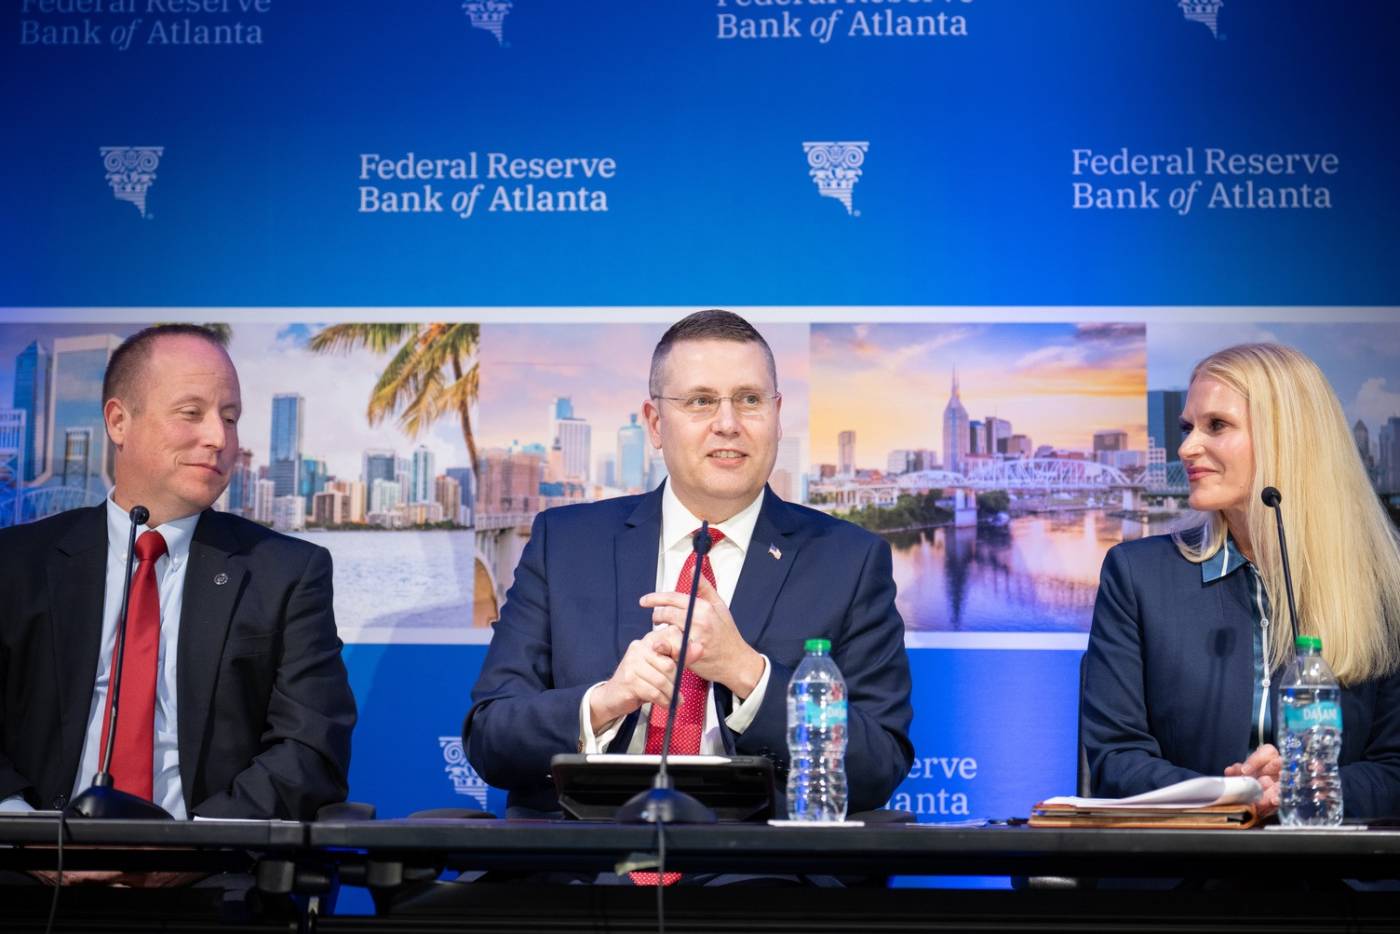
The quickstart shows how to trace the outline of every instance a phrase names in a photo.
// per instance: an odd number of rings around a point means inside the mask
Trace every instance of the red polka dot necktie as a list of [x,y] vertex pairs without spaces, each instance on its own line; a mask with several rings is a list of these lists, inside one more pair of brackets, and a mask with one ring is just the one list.
[[[132,581],[126,631],[119,714],[110,770],[114,786],[119,790],[150,800],[153,796],[154,716],[160,640],[160,603],[155,571],[156,560],[167,553],[167,544],[158,531],[150,530],[141,535],[135,543],[136,567]],[[109,738],[107,732],[115,686],[109,682],[100,756],[104,759]]]
[[[682,675],[679,707],[677,711],[669,753],[682,755],[699,753],[702,733],[704,728],[709,682],[687,668]],[[645,751],[648,755],[661,753],[669,707],[653,705],[651,709]],[[693,581],[696,555],[693,550],[687,557],[676,584],[675,591],[688,597]],[[708,553],[703,560],[701,575],[711,586],[718,589]],[[709,530],[712,547],[724,538],[724,533],[712,526]]]
[[[706,716],[710,683],[687,668],[682,675],[679,706],[668,752],[673,755],[699,754]],[[657,754],[661,752],[669,708],[656,704],[651,707],[645,750],[647,754]],[[678,872],[666,872],[663,879],[655,872],[634,872],[629,875],[634,884],[644,886],[671,885],[680,880],[682,874]],[[693,581],[696,555],[693,550],[687,557],[676,584],[675,591],[688,597]],[[701,574],[709,584],[717,589],[717,583],[707,554],[702,561]],[[708,531],[712,546],[724,539],[724,533],[711,526]]]

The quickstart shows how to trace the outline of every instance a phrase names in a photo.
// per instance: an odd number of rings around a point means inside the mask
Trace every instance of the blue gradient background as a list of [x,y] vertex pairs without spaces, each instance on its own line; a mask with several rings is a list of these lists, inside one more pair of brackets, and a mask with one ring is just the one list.
[[[0,15],[1,95],[11,183],[0,189],[0,305],[155,305],[1140,304],[1390,304],[1400,290],[1396,224],[1397,61],[1392,49],[1400,8],[1386,1],[1326,5],[1306,0],[1229,0],[1221,10],[1219,41],[1169,0],[901,5],[895,11],[965,14],[969,38],[717,41],[713,2],[517,3],[504,22],[505,46],[469,23],[456,2],[275,3],[262,22],[267,44],[253,47],[38,48],[18,46],[19,0]],[[1152,151],[1211,146],[1243,151],[1337,151],[1332,211],[1077,212],[1070,209],[1070,149]],[[475,149],[517,154],[614,156],[619,164],[607,215],[368,216],[356,214],[359,153],[452,155]],[[817,138],[871,141],[852,216],[814,190],[800,143]],[[99,145],[165,145],[145,222],[106,188]]]

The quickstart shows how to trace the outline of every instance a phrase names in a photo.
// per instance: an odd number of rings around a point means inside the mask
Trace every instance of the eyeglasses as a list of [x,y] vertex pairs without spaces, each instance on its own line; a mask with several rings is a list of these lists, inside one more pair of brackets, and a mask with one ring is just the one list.
[[655,396],[654,399],[672,402],[685,414],[696,420],[701,420],[713,417],[719,412],[722,402],[726,400],[730,402],[735,413],[742,417],[762,417],[771,411],[775,402],[781,398],[781,392],[768,395],[754,391],[742,391],[730,396],[721,396],[709,393],[695,393],[677,397]]

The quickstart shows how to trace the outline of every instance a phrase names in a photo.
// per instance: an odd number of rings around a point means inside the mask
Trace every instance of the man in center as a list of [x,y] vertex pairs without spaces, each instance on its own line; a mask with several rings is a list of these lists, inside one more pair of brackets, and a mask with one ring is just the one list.
[[650,442],[663,453],[669,478],[651,493],[547,510],[537,516],[494,631],[463,730],[470,763],[490,785],[508,789],[508,816],[539,816],[560,810],[549,775],[551,756],[566,752],[660,752],[694,563],[692,539],[705,519],[713,543],[702,571],[671,752],[758,755],[772,759],[781,777],[787,770],[786,689],[809,638],[827,638],[848,688],[847,770],[850,812],[883,806],[912,764],[910,679],[887,542],[851,524],[782,500],[766,487],[781,435],[781,402],[773,354],[759,332],[735,313],[712,310],[694,313],[671,326],[654,350],[644,411]]

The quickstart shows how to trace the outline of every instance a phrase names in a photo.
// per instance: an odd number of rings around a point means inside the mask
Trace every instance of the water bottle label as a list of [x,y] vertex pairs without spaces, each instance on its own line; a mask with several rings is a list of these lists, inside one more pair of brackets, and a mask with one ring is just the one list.
[[816,726],[824,728],[839,725],[845,726],[847,719],[847,704],[845,700],[828,703],[824,705],[816,701],[806,701],[805,714],[806,723],[810,726]]
[[1288,731],[1298,733],[1316,727],[1332,728],[1338,730],[1342,730],[1342,717],[1340,703],[1333,701],[1321,701],[1298,707],[1285,707],[1285,724]]

